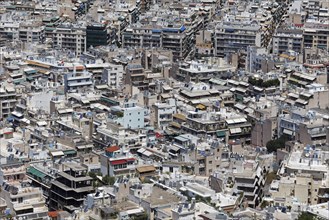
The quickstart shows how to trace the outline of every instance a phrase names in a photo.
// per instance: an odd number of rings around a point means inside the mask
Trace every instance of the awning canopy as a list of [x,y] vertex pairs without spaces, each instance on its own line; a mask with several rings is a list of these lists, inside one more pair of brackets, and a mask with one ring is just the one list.
[[38,126],[46,126],[47,124],[47,122],[45,121],[39,121],[37,122],[36,122]]
[[51,152],[50,152],[53,157],[61,156],[65,156],[64,155],[63,151],[53,151]]
[[230,131],[231,134],[237,134],[242,132],[241,128],[231,128]]
[[224,130],[220,130],[222,131],[217,131],[216,133],[217,137],[221,138],[226,136],[226,131]]
[[68,150],[65,150],[63,151],[64,155],[72,155],[76,154],[76,151],[72,149]]
[[20,117],[19,118],[23,116],[23,114],[19,112],[15,111],[14,110],[11,114],[16,117]]
[[42,179],[42,178],[46,177],[46,174],[40,171],[33,167],[29,167],[27,170],[27,174],[28,173],[34,176],[38,177]]
[[286,129],[285,130],[284,128],[283,133],[289,135],[293,135],[293,131]]
[[136,170],[140,173],[153,172],[157,169],[152,165],[148,166],[145,166],[136,168]]

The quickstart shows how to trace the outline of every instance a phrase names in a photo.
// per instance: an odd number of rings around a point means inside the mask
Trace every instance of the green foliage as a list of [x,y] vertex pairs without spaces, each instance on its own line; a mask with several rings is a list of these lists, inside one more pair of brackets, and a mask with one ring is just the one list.
[[286,144],[287,138],[285,136],[281,136],[281,137],[277,139],[271,140],[269,142],[268,141],[266,145],[267,151],[270,153],[275,152],[278,150],[276,149],[284,148],[285,146],[285,142]]
[[96,173],[94,172],[88,172],[88,176],[89,176],[94,179],[98,178],[97,177]]
[[298,220],[314,220],[315,219],[313,215],[307,212],[303,212],[298,216]]
[[145,211],[142,215],[137,215],[132,217],[133,220],[148,220],[148,215]]
[[111,185],[112,186],[115,182],[115,177],[111,177],[107,175],[102,178],[102,182],[106,185]]
[[115,113],[117,117],[121,118],[122,117],[124,116],[123,112],[118,111],[118,112]]
[[264,184],[269,185],[271,184],[273,180],[277,178],[277,176],[275,172],[271,172],[267,174],[266,177],[266,183]]
[[269,203],[267,201],[263,201],[260,206],[261,206],[262,209],[267,208],[265,207],[269,206]]
[[251,77],[248,78],[248,83],[252,84],[250,85],[256,86],[262,88],[266,88],[274,86],[279,86],[280,84],[280,83],[279,79],[272,79],[265,81],[262,80],[264,79],[259,79]]

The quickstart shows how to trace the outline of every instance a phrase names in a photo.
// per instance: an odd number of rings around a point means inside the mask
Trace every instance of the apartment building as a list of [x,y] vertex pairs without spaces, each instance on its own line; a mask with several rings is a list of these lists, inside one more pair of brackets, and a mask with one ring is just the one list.
[[28,23],[21,23],[19,27],[19,40],[23,41],[24,42],[30,42],[28,43],[35,42],[43,42],[45,39],[45,33],[44,26],[43,26],[40,24],[34,23],[36,24]]
[[6,84],[2,83],[0,86],[0,117],[2,118],[6,118],[15,110],[15,106],[17,102],[17,96],[16,91],[13,85]]
[[318,48],[326,50],[329,50],[329,31],[327,27],[329,23],[328,21],[307,21],[304,26],[303,41],[303,47],[306,48]]
[[229,131],[228,136],[228,141],[230,142],[232,141],[236,143],[238,140],[241,144],[242,143],[250,144],[251,140],[251,136],[252,126],[244,117],[233,117],[225,120],[226,127],[228,130]]
[[121,175],[131,174],[135,172],[136,164],[136,159],[123,147],[113,146],[109,146],[111,147],[106,148],[104,153],[100,155],[101,173],[104,175],[114,176]]
[[12,40],[18,40],[19,38],[19,27],[20,27],[19,23],[11,21],[6,21],[8,22],[1,22],[0,25],[0,35],[4,37],[5,38]]
[[10,214],[14,215],[18,218],[27,219],[32,219],[34,220],[47,217],[48,210],[45,204],[45,198],[43,197],[42,190],[38,188],[34,188],[30,186],[27,180],[26,171],[26,167],[22,163],[15,160],[10,156],[9,158],[5,158],[1,157],[0,174],[0,182],[2,186],[2,190],[0,192],[0,197],[6,202],[7,206],[10,210]]
[[85,71],[83,72],[77,72],[75,71],[71,73],[66,73],[64,76],[64,91],[67,92],[75,92],[85,90],[83,89],[93,88],[93,84],[92,75],[91,73]]
[[324,118],[318,118],[320,119],[311,120],[307,122],[300,123],[299,126],[298,130],[296,133],[296,140],[300,141],[301,143],[308,144],[314,146],[322,146],[326,144],[327,142],[327,136],[328,132],[327,131],[329,128],[329,120],[325,120]]
[[273,41],[272,39],[273,45],[273,53],[276,54],[281,54],[283,53],[291,50],[296,52],[297,53],[302,53],[303,45],[303,30],[299,29],[277,29],[277,30],[273,36]]
[[87,175],[87,169],[79,164],[66,162],[63,165],[63,171],[58,173],[58,177],[52,182],[51,191],[50,189],[49,206],[50,210],[65,210],[71,213],[76,210],[80,210],[80,206],[84,204],[85,197],[89,194],[94,192],[94,189],[92,185],[92,178]]
[[119,88],[119,86],[122,81],[125,72],[122,65],[109,64],[109,66],[105,69],[103,70],[102,75],[102,82],[106,83],[109,87],[115,89],[115,88]]
[[110,119],[111,120],[125,128],[135,129],[144,128],[145,124],[145,112],[144,108],[138,106],[136,101],[132,100],[128,101],[127,99],[123,104],[122,106],[115,106],[111,108],[111,112]]
[[233,173],[235,181],[235,185],[234,186],[237,190],[242,192],[244,197],[247,201],[249,207],[256,207],[262,202],[263,196],[263,188],[265,184],[266,178],[266,169],[262,168],[261,165],[254,161],[245,161],[242,166],[242,169],[237,171],[236,173]]
[[139,64],[128,64],[126,68],[126,74],[124,79],[124,83],[127,85],[133,85],[139,88],[144,88],[142,87],[146,86],[145,79],[145,75],[144,68]]
[[223,57],[227,54],[231,53],[235,53],[241,50],[245,50],[246,52],[248,46],[252,46],[263,47],[265,46],[265,33],[261,31],[262,26],[255,24],[245,24],[230,22],[223,22],[217,24],[214,34],[214,42],[215,52],[214,50],[216,56]]
[[173,116],[176,112],[176,100],[174,99],[167,99],[165,103],[156,103],[152,106],[154,110],[154,126],[163,130],[165,130],[169,123],[173,121]]
[[320,185],[322,181],[314,180],[310,174],[304,174],[300,174],[282,177],[278,180],[273,181],[270,187],[270,191],[271,197],[274,201],[274,205],[281,206],[294,206],[298,205],[302,206],[306,204],[311,205],[318,204],[318,194]]
[[53,30],[51,32],[52,39],[52,43],[53,47],[57,48],[61,48],[70,50],[75,56],[78,56],[85,52],[86,52],[87,45],[86,34],[86,28],[80,27],[76,27],[72,25],[62,25],[57,27]]
[[144,25],[143,26],[139,24],[140,25],[130,25],[122,34],[122,46],[125,48],[159,48],[166,49],[172,51],[174,60],[180,60],[186,58],[189,53],[191,52],[193,44],[193,36],[192,32],[183,25],[171,25],[167,27],[161,26],[154,28],[150,26]]
[[86,38],[87,48],[89,48],[91,46],[95,47],[98,46],[105,45],[109,45],[113,40],[115,43],[116,37],[116,35],[115,31],[110,29],[108,25],[104,24],[96,23],[91,24],[87,25],[86,30]]
[[299,173],[311,174],[314,180],[322,180],[325,175],[329,171],[327,166],[326,161],[328,157],[328,152],[317,149],[309,145],[304,145],[300,143],[296,143],[294,147],[294,151],[290,153],[289,157],[286,160],[281,169],[281,172],[285,170],[285,173],[289,175]]
[[230,72],[236,71],[234,67],[226,63],[220,58],[219,60],[213,63],[212,64],[209,60],[209,63],[199,63],[195,61],[191,61],[190,63],[185,63],[180,66],[178,71],[176,74],[177,79],[183,81],[189,80],[192,81],[199,81],[208,82],[212,77],[221,78],[228,78]]
[[276,119],[266,119],[264,120],[256,121],[255,124],[252,129],[251,134],[251,144],[255,146],[258,146],[265,147],[268,142],[273,139],[275,133],[273,127],[274,127],[276,123]]

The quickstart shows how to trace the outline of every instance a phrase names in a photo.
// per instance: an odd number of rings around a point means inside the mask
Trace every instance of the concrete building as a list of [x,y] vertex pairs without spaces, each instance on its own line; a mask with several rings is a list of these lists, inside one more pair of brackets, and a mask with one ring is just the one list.
[[123,32],[122,37],[122,46],[126,48],[150,48],[155,47],[169,50],[173,52],[173,60],[181,60],[187,57],[187,55],[191,52],[193,43],[193,36],[191,30],[189,30],[183,25],[177,25],[170,27],[161,27],[153,28],[145,26],[138,26],[130,26]]
[[120,83],[122,83],[123,77],[123,76],[125,73],[122,65],[119,65],[109,64],[109,67],[103,70],[102,77],[102,82],[106,83],[109,87],[114,89],[119,87]]
[[173,121],[173,116],[176,112],[176,100],[174,99],[167,99],[166,103],[156,103],[153,105],[154,113],[154,126],[163,130],[165,130],[169,123]]
[[251,133],[251,144],[255,146],[265,147],[268,142],[273,139],[274,135],[274,131],[273,127],[276,127],[276,121],[273,121],[276,119],[265,119],[267,120],[260,121],[256,121]]
[[125,128],[135,129],[144,128],[145,124],[144,117],[145,119],[145,111],[143,107],[138,106],[136,101],[132,100],[128,101],[128,100],[124,102],[122,106],[115,106],[111,108],[111,112],[110,119],[114,121],[115,123],[119,124]]
[[314,146],[322,146],[326,144],[327,142],[327,131],[329,128],[329,120],[325,120],[324,118],[320,118],[320,119],[308,121],[309,122],[304,122],[299,124],[299,128],[296,134],[296,140],[300,141],[301,143],[308,144]]
[[283,177],[279,180],[274,180],[271,185],[270,190],[271,197],[274,201],[274,205],[283,206],[305,206],[306,204],[313,205],[318,203],[318,194],[319,188],[321,184],[321,181],[314,180],[310,174],[297,174],[295,177],[295,175]]
[[135,173],[136,165],[136,160],[124,147],[112,146],[105,149],[105,153],[104,153],[100,155],[101,173],[104,175],[115,176],[122,175],[131,174]]
[[242,170],[238,171],[239,172],[233,174],[234,176],[235,182],[235,186],[237,190],[242,192],[244,197],[247,201],[249,207],[257,207],[261,202],[263,198],[263,188],[265,184],[266,178],[266,169],[264,169],[261,165],[254,161],[246,161],[243,165],[243,166]]
[[93,87],[92,74],[88,72],[77,72],[75,71],[71,73],[66,73],[64,76],[64,91],[67,92],[74,92],[81,91],[92,88]]
[[15,106],[17,102],[17,96],[16,91],[14,87],[14,85],[6,84],[2,83],[0,86],[0,117],[2,118],[6,118],[15,110]]
[[43,42],[45,39],[45,35],[44,26],[43,26],[40,24],[34,23],[36,24],[22,23],[19,28],[19,40],[30,43],[33,42]]
[[114,30],[111,30],[109,26],[105,24],[102,24],[94,23],[86,26],[86,38],[87,48],[89,48],[91,46],[95,47],[104,45],[102,46],[108,45],[115,42],[116,40],[116,34]]
[[261,47],[265,46],[264,40],[266,35],[261,31],[261,26],[257,25],[245,24],[229,22],[230,23],[219,23],[216,27],[214,35],[214,39],[215,43],[214,45],[215,49],[215,55],[217,56],[224,57],[226,54],[239,52],[237,51],[241,50],[246,50],[248,46],[254,46]]
[[34,188],[30,186],[27,180],[26,171],[25,165],[20,162],[14,160],[13,157],[5,158],[1,156],[0,175],[0,182],[3,188],[0,192],[1,198],[5,201],[11,215],[18,217],[16,218],[37,219],[44,218],[47,216],[48,210],[45,204],[46,200],[43,196],[41,188]]
[[80,209],[80,206],[84,204],[85,195],[86,197],[90,193],[94,192],[94,189],[92,185],[92,178],[86,175],[86,168],[76,163],[63,163],[63,171],[58,173],[58,176],[52,183],[50,194],[50,199],[49,206],[50,210],[65,210],[71,213],[75,211]]
[[53,47],[61,48],[70,50],[73,54],[74,56],[78,56],[85,52],[86,52],[87,47],[86,32],[86,28],[70,26],[71,25],[63,25],[54,29],[51,33],[53,43]]
[[320,48],[325,50],[329,50],[329,31],[327,27],[328,23],[328,21],[322,21],[324,22],[318,21],[306,21],[305,26],[304,24],[303,43],[303,47],[306,48]]
[[302,53],[303,45],[303,30],[299,29],[277,29],[277,30],[273,36],[273,41],[272,39],[273,45],[273,53],[276,54],[281,54],[288,51],[294,51],[297,53]]

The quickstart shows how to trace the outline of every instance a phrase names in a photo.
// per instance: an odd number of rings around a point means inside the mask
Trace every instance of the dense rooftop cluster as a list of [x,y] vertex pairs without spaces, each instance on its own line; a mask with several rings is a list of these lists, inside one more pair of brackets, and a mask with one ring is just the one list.
[[217,220],[254,219],[329,219],[329,2],[325,0],[255,0],[251,1],[235,0],[157,0],[55,0],[11,1],[0,1],[0,219],[94,219]]

